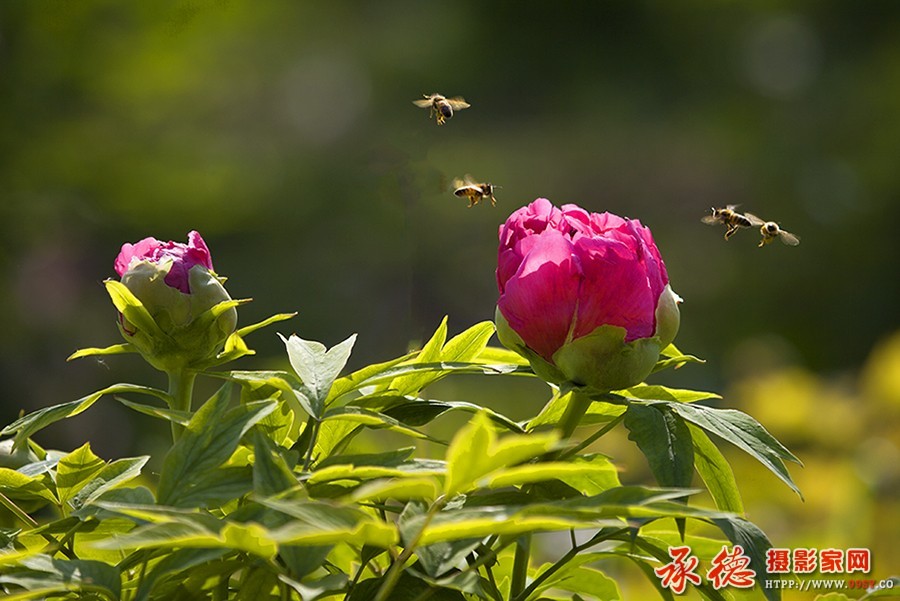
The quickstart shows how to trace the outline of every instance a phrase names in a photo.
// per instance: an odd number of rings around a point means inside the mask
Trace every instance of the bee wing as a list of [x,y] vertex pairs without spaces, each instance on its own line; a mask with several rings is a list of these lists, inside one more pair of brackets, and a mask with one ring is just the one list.
[[425,98],[427,99],[420,99],[412,101],[416,106],[423,108],[427,108],[431,106],[433,102],[430,98]]
[[451,189],[455,191],[460,189],[466,186],[466,182],[462,179],[458,178],[454,178],[451,183]]
[[465,174],[464,178],[463,179],[465,185],[470,186],[477,186],[479,185],[475,178],[469,174]]
[[800,241],[799,237],[784,230],[780,230],[778,235],[782,242],[787,245],[791,246],[795,246],[799,245]]
[[457,111],[462,109],[469,108],[471,105],[465,101],[462,97],[454,97],[452,98],[448,98],[447,101],[450,105],[452,109]]
[[701,222],[706,223],[704,224],[714,225],[718,224],[720,222],[718,218],[713,215],[705,215],[701,220]]
[[740,206],[739,204],[730,204],[725,207],[729,210],[733,210]]
[[763,226],[766,222],[760,218],[751,213],[746,212],[742,214],[750,221],[753,226]]

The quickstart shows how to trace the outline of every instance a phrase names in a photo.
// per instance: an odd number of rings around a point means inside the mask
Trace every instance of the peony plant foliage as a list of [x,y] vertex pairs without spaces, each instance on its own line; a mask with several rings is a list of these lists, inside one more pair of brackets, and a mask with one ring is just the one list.
[[[781,589],[766,585],[765,556],[772,543],[746,516],[734,475],[710,434],[747,452],[796,491],[784,462],[798,460],[749,415],[717,406],[719,395],[644,383],[651,374],[700,361],[672,345],[679,326],[678,301],[652,233],[638,221],[538,199],[513,213],[499,229],[496,324],[486,320],[450,337],[446,317],[421,349],[347,372],[356,335],[332,346],[285,334],[285,359],[268,370],[236,370],[228,364],[253,352],[243,340],[251,332],[294,316],[286,312],[249,326],[238,326],[240,300],[231,299],[200,233],[191,232],[186,243],[146,239],[123,246],[113,265],[118,278],[105,281],[123,343],[79,351],[70,358],[135,353],[165,375],[167,387],[122,383],[23,416],[0,431],[0,591],[6,599],[86,599],[140,601],[483,600],[623,599],[619,579],[629,566],[665,599],[673,597],[656,576],[674,546],[692,545],[699,562],[708,562],[725,546],[740,545],[756,575],[755,596],[777,601]],[[143,420],[160,420],[171,426],[171,445],[134,457],[103,459],[86,443],[75,450],[54,450],[41,441],[43,428],[82,413],[101,400],[120,402]],[[525,420],[506,416],[490,398],[496,386],[478,386],[478,399],[440,399],[433,384],[460,375],[501,384],[523,376],[545,382],[546,398]],[[623,428],[647,460],[654,482],[637,481],[601,450],[615,428]],[[703,580],[692,584],[708,600],[727,596]],[[712,503],[698,499],[697,482],[707,491]],[[505,348],[489,345],[495,331]],[[547,564],[534,559],[542,545]],[[200,389],[216,390],[202,399]]]

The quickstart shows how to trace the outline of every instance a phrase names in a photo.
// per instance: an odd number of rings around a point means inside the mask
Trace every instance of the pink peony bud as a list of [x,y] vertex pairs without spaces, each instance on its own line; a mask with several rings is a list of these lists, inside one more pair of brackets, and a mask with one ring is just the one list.
[[201,265],[210,271],[214,271],[209,250],[201,236],[197,231],[191,231],[188,235],[188,244],[170,241],[164,243],[152,237],[148,237],[134,244],[125,243],[115,261],[114,266],[116,273],[122,277],[133,265],[137,261],[148,261],[155,263],[171,260],[172,266],[165,278],[166,284],[187,294],[191,292],[189,282],[189,271],[195,265]]
[[[226,340],[235,330],[237,319],[236,304],[223,286],[224,279],[217,276],[213,270],[210,252],[199,233],[193,231],[188,234],[188,243],[161,242],[151,236],[133,244],[124,244],[114,264],[115,270],[121,277],[121,283],[133,296],[133,300],[119,300],[134,307],[130,322],[124,309],[120,309],[119,324],[123,335],[154,367],[166,371],[199,366],[210,361],[222,350]],[[153,323],[146,322],[140,327],[140,320],[149,318]]]
[[497,277],[500,294],[497,315],[499,337],[504,344],[528,357],[537,373],[552,381],[566,380],[608,390],[624,388],[641,382],[652,370],[661,349],[671,343],[678,329],[678,297],[669,289],[667,271],[649,230],[636,220],[625,219],[609,213],[590,213],[575,205],[553,206],[548,200],[540,198],[513,213],[500,228]]

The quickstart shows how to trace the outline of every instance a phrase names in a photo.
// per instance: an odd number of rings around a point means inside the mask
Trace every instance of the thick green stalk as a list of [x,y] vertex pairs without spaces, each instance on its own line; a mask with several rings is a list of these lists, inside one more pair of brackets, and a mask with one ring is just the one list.
[[[186,369],[181,370],[167,372],[169,380],[169,387],[168,392],[171,396],[173,400],[171,408],[179,411],[190,412],[192,407],[192,399],[194,383],[196,378],[197,373]],[[183,430],[183,427],[173,422],[172,427],[173,442],[177,442]]]

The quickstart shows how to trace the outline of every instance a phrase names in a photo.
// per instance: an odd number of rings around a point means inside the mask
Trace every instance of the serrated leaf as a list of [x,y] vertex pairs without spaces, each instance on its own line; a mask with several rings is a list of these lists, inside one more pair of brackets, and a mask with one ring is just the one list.
[[220,465],[232,455],[244,433],[257,422],[275,409],[277,403],[273,401],[260,401],[241,405],[226,412],[232,384],[227,383],[196,412],[179,440],[166,455],[161,472],[157,494],[160,504],[178,505],[180,498],[191,492],[192,481],[204,472]]
[[694,466],[704,482],[718,509],[740,514],[744,512],[742,500],[731,466],[716,446],[709,438],[704,431],[689,423],[694,449]]
[[802,498],[802,494],[792,480],[783,461],[792,461],[802,465],[800,461],[768,432],[761,424],[745,413],[731,409],[716,409],[695,404],[667,403],[673,410],[685,419],[700,427],[721,437],[737,446],[761,462]]

